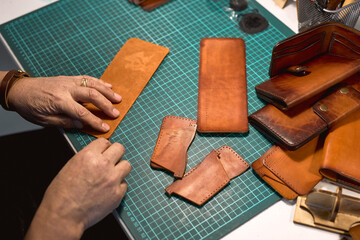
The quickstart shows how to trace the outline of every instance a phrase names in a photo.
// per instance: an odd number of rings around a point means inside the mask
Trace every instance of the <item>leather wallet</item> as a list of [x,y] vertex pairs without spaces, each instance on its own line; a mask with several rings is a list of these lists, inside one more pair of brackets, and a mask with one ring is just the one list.
[[360,70],[360,32],[354,29],[338,23],[325,23],[314,27],[308,30],[295,35],[276,44],[273,50],[269,73],[270,79],[256,86],[255,88],[257,95],[272,104],[284,110],[290,109],[323,92],[332,86],[346,79]]
[[294,199],[299,195],[305,195],[310,192],[313,188],[322,178],[319,172],[322,161],[323,135],[322,137],[318,137],[312,140],[296,151],[290,151],[282,148],[276,145],[270,148],[267,152],[254,162],[252,163],[252,167],[257,174],[283,197],[290,200]]
[[329,93],[322,96],[314,105],[311,98],[300,106],[286,111],[281,110],[270,104],[255,112],[249,116],[249,120],[252,125],[269,138],[278,144],[290,150],[294,150],[299,148],[312,139],[333,126],[340,120],[345,118],[352,113],[359,110],[360,106],[360,74],[355,74],[333,88],[329,89]]
[[248,132],[249,129],[247,115],[248,115],[247,98],[246,73],[245,46],[244,40],[239,38],[203,38],[200,43],[199,70],[198,97],[198,109],[197,116],[198,126],[197,130],[202,133],[226,133],[224,132],[239,133]]
[[185,172],[187,161],[187,151],[191,143],[194,138],[196,131],[196,120],[186,118],[182,117],[173,116],[167,115],[169,116],[164,117],[162,123],[156,144],[153,154],[150,161],[150,164],[152,168],[167,170],[173,173],[175,178],[182,178]]
[[116,92],[122,96],[122,101],[118,104],[114,104],[114,107],[119,110],[120,116],[116,119],[111,119],[105,115],[105,114],[92,104],[84,104],[92,113],[99,117],[110,126],[110,130],[106,133],[100,133],[91,129],[84,128],[83,131],[96,137],[100,137],[109,138],[136,100],[169,51],[169,49],[137,38],[130,38],[123,46],[109,65],[103,74],[100,79],[112,84],[113,91]]
[[202,162],[192,169],[181,179],[174,182],[164,190],[170,195],[174,193],[194,203],[199,206],[203,205],[206,202],[230,182],[231,179],[236,177],[245,171],[249,168],[249,164],[238,155],[233,149],[228,146],[224,146],[216,150],[211,151]]
[[324,177],[341,184],[354,188],[358,191],[360,190],[360,152],[359,148],[360,130],[360,111],[356,111],[338,124],[334,128],[330,130],[325,140],[323,158],[323,163],[320,172]]

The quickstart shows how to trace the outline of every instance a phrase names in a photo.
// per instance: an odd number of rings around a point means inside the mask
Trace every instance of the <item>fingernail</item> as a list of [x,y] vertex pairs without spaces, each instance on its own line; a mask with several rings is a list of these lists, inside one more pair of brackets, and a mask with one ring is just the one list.
[[118,111],[115,107],[113,110],[114,115],[117,116],[120,114],[119,109]]
[[115,93],[114,94],[114,98],[115,96],[116,100],[121,101],[122,98],[119,94]]
[[83,128],[83,124],[79,121],[78,120],[74,120],[73,123],[74,127],[79,129]]
[[108,83],[105,82],[105,85],[110,88],[112,88],[112,84]]
[[107,131],[111,128],[110,127],[108,124],[104,123],[102,123],[102,128],[106,131]]

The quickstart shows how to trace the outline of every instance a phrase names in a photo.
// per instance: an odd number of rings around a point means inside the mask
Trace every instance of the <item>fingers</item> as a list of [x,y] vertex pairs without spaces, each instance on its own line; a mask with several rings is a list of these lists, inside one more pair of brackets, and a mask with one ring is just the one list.
[[103,155],[113,163],[114,165],[120,161],[120,160],[123,156],[125,152],[125,150],[124,146],[119,143],[114,143],[105,151],[104,151]]
[[100,80],[90,76],[78,76],[74,78],[76,78],[76,82],[77,86],[80,86],[83,78],[87,79],[87,88],[91,88],[95,89],[112,102],[114,103],[118,103],[122,100],[120,95],[112,91],[111,86],[112,88],[112,85],[104,82],[103,80]]
[[107,139],[103,138],[99,138],[93,141],[85,147],[92,150],[95,152],[99,153],[103,153],[111,146],[112,146],[110,142]]
[[62,112],[67,115],[74,120],[80,121],[80,122],[88,125],[94,129],[98,131],[105,132],[109,131],[110,127],[105,123],[98,117],[97,117],[88,110],[83,106],[75,101],[70,101],[72,102],[67,102],[67,103],[60,106]]
[[93,104],[101,110],[107,115],[114,118],[118,117],[120,113],[119,112],[113,105],[110,101],[95,89],[92,88],[78,87],[76,88],[75,88],[72,94],[75,101],[79,101]]
[[127,161],[125,160],[121,160],[115,167],[119,175],[120,179],[125,179],[129,174],[132,168],[131,164]]

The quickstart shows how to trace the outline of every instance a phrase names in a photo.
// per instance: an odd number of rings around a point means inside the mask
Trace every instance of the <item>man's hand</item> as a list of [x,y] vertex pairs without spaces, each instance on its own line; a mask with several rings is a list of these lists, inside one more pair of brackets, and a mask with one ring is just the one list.
[[114,209],[118,207],[127,189],[127,184],[124,179],[129,173],[131,169],[131,165],[125,160],[119,161],[123,155],[125,150],[121,144],[116,143],[112,144],[105,139],[101,138],[91,143],[67,162],[67,163],[51,183],[46,191],[41,204],[35,215],[25,239],[79,239],[84,230],[95,224],[107,215]]
[[[121,96],[113,92],[110,84],[98,79],[88,76],[76,76],[72,77],[64,76],[57,77],[35,78],[23,78],[17,81],[10,90],[8,96],[8,100],[10,107],[16,111],[24,118],[34,123],[45,126],[58,126],[66,128],[82,128],[84,124],[88,125],[94,129],[106,133],[110,127],[80,104],[82,103],[92,103],[110,117],[115,118],[119,116],[119,111],[111,104],[121,102]],[[83,78],[87,78],[87,87],[80,86]]]

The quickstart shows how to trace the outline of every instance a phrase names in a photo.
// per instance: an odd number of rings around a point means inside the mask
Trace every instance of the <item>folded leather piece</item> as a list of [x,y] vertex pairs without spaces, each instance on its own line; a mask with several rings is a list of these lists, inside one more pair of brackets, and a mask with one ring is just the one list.
[[323,137],[317,137],[306,144],[301,148],[295,151],[289,151],[280,147],[275,145],[272,147],[263,155],[259,159],[252,163],[252,167],[256,173],[276,191],[285,198],[290,200],[294,199],[299,195],[304,195],[310,192],[313,188],[322,178],[319,171],[322,161],[322,157]]
[[360,223],[356,224],[358,225],[352,227],[349,231],[349,233],[353,239],[354,240],[360,240]]
[[323,163],[320,172],[324,177],[345,185],[354,188],[359,191],[360,189],[360,152],[359,148],[360,130],[360,111],[357,111],[350,115],[330,130],[325,140],[323,158]]
[[271,78],[255,87],[257,95],[272,104],[284,110],[292,108],[326,90],[330,87],[346,79],[360,70],[360,32],[354,29],[338,23],[326,23],[314,27],[304,32],[295,35],[276,44],[273,50],[269,74]]
[[91,129],[84,128],[83,131],[96,137],[100,137],[109,138],[136,100],[169,51],[168,48],[161,46],[135,38],[130,38],[123,46],[109,65],[103,74],[100,79],[111,84],[113,91],[121,95],[123,100],[118,104],[114,104],[114,107],[119,110],[120,116],[116,119],[112,119],[106,116],[105,114],[92,104],[85,104],[86,107],[94,114],[101,118],[106,123],[110,126],[110,130],[106,133],[100,133]]
[[196,120],[180,117],[173,116],[167,115],[169,116],[164,117],[153,154],[151,158],[150,163],[151,167],[159,169],[167,170],[173,173],[175,178],[182,178],[185,172],[187,161],[187,150],[191,143],[194,138],[196,131]]
[[160,6],[170,1],[171,0],[146,0],[142,2],[139,5],[146,11],[151,11]]
[[250,123],[276,143],[290,150],[295,150],[304,145],[304,144],[328,129],[339,121],[360,108],[360,93],[355,89],[359,89],[360,75],[356,74],[345,80],[353,85],[348,85],[342,83],[329,90],[330,93],[311,106],[311,100],[293,109],[283,111],[269,104],[249,116]]
[[204,160],[191,170],[185,174],[183,179],[175,181],[164,190],[170,195],[174,193],[200,206],[202,205],[229,183],[231,178],[238,176],[249,168],[249,164],[238,155],[233,149],[228,146],[224,146],[219,149],[211,151],[205,158]]
[[247,115],[248,115],[246,77],[245,44],[243,39],[237,38],[203,38],[200,43],[199,70],[198,103],[198,111],[197,116],[198,126],[197,131],[204,133],[217,133],[226,132],[239,133],[248,132],[249,129]]

